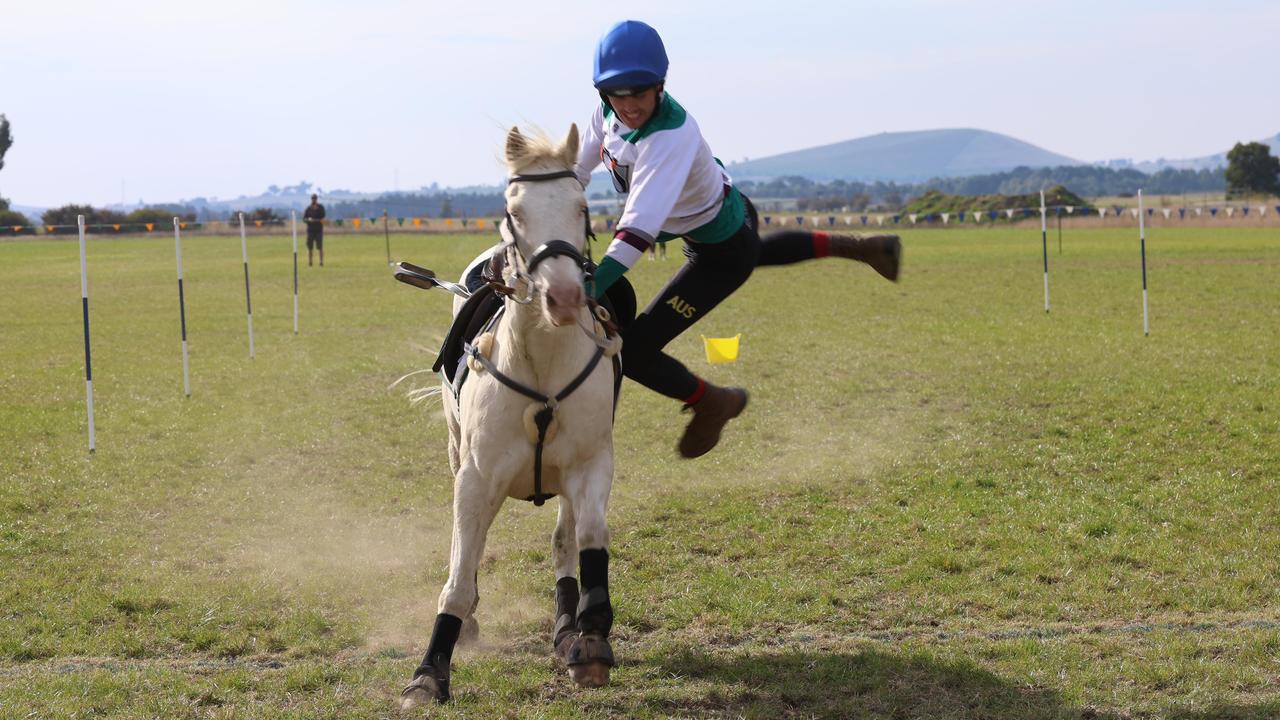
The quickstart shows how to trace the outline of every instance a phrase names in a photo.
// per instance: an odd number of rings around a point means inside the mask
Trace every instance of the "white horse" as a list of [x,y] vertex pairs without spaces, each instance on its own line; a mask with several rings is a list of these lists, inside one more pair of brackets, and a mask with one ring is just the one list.
[[[435,626],[424,658],[402,695],[402,708],[410,709],[428,701],[448,701],[451,655],[460,634],[473,634],[477,629],[473,615],[478,602],[477,570],[490,524],[506,498],[528,499],[559,495],[559,514],[552,540],[556,588],[554,648],[578,685],[606,685],[614,658],[607,638],[613,620],[607,587],[608,537],[606,513],[613,473],[612,425],[614,380],[610,361],[600,362],[605,344],[584,292],[583,252],[587,206],[583,189],[573,172],[578,150],[578,129],[573,125],[562,144],[526,136],[513,127],[506,137],[505,157],[511,176],[505,193],[507,217],[501,228],[503,243],[495,251],[494,268],[502,268],[502,290],[510,292],[495,330],[478,338],[469,355],[472,370],[455,401],[447,384],[443,394],[450,436],[449,457],[454,476],[454,515],[449,577],[440,595]],[[455,299],[455,317],[463,303]]]

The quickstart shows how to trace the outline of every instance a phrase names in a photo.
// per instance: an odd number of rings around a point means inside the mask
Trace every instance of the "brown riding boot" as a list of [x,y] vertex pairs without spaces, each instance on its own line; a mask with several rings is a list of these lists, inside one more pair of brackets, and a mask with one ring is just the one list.
[[685,406],[685,410],[691,410],[694,415],[687,426],[678,446],[679,454],[686,458],[695,458],[705,454],[715,447],[727,422],[736,417],[744,410],[748,401],[748,394],[745,389],[733,387],[720,387],[708,383],[701,399],[695,404]]
[[833,235],[829,237],[829,255],[862,261],[867,264],[884,277],[892,281],[897,281],[902,253],[901,243],[898,236],[890,234],[860,235]]

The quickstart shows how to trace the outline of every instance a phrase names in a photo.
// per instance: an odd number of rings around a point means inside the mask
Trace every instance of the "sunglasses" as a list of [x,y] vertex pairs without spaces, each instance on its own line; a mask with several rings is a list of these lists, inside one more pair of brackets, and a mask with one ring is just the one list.
[[616,88],[601,92],[602,94],[609,97],[629,97],[642,94],[657,87],[657,85],[646,85],[639,86]]

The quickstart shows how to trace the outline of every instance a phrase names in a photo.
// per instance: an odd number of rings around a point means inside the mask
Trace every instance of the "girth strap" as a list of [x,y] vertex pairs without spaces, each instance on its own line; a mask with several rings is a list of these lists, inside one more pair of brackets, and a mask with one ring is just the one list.
[[535,401],[543,403],[543,408],[536,413],[534,418],[538,433],[535,449],[534,492],[533,501],[535,506],[542,506],[547,498],[542,492],[542,457],[546,434],[559,403],[569,396],[587,379],[597,366],[604,353],[604,349],[597,346],[586,366],[569,384],[552,398],[515,380],[498,369],[495,364],[479,351],[477,347],[468,343],[466,347],[466,353],[477,360],[494,378],[507,387]]

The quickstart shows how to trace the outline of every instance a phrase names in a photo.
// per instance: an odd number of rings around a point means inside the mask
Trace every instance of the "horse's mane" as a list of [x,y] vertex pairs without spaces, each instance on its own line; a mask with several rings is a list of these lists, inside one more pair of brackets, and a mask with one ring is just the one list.
[[552,139],[546,132],[539,128],[535,128],[528,134],[521,133],[522,142],[513,144],[509,137],[506,148],[507,152],[506,160],[509,170],[515,173],[519,173],[540,162],[551,162],[559,165],[570,166],[561,155],[562,147],[558,141]]

